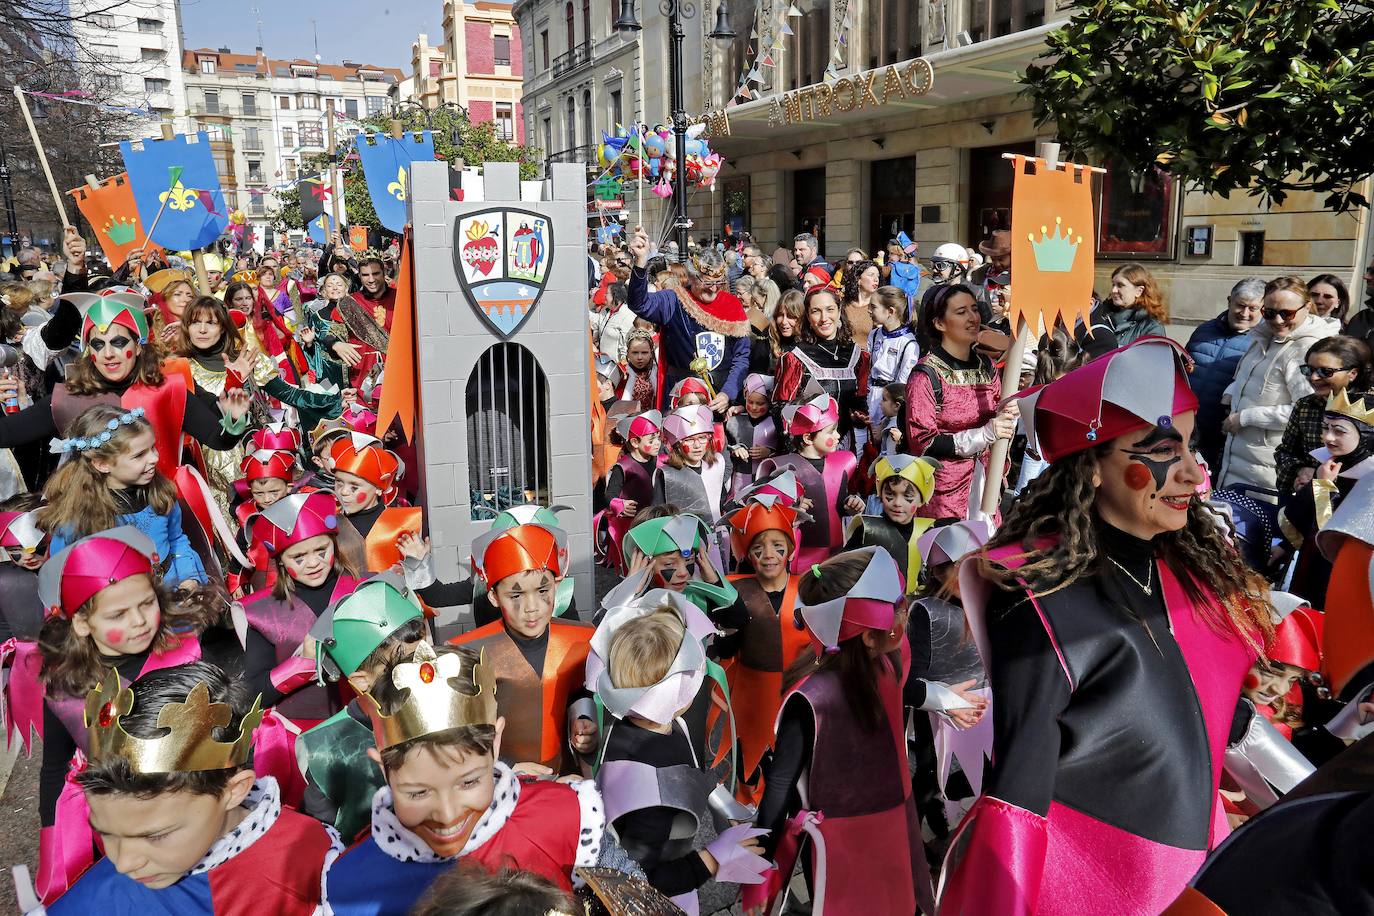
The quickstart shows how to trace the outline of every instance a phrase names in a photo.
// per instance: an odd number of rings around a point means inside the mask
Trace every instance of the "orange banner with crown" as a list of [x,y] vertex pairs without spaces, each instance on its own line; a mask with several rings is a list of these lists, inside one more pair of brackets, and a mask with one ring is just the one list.
[[125,261],[130,251],[142,247],[145,252],[162,251],[162,247],[148,241],[145,228],[141,222],[127,173],[122,172],[93,187],[87,183],[68,192],[76,201],[79,210],[92,228],[105,256],[113,269],[118,269]]
[[1015,175],[1012,206],[1012,292],[1009,298],[1009,319],[1014,330],[1023,319],[1034,336],[1051,330],[1060,322],[1071,333],[1079,318],[1087,323],[1091,309],[1094,278],[1092,168],[1072,163],[1061,163],[1052,170],[1043,159],[1018,155],[1012,158]]

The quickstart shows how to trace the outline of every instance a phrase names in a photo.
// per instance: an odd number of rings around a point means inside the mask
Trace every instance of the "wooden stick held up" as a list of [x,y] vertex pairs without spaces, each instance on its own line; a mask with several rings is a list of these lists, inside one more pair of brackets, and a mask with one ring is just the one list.
[[45,151],[38,134],[33,120],[22,88],[16,85],[12,89],[25,121],[46,179],[64,230],[71,226],[50,167]]

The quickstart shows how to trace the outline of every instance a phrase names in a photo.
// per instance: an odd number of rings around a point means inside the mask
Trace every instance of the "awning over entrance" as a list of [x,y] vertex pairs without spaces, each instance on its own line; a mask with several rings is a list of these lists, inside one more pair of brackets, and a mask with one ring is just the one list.
[[1045,52],[1044,37],[1056,24],[1047,24],[1025,31],[855,74],[829,83],[821,83],[766,97],[709,114],[705,119],[714,145],[728,151],[729,139],[774,139],[830,127],[840,127],[906,111],[920,111],[1018,91],[1018,79],[1028,65]]

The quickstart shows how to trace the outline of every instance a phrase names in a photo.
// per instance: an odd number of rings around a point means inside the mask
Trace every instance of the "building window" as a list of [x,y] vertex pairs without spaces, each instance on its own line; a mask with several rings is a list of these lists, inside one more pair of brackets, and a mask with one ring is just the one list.
[[584,140],[588,145],[592,144],[592,139],[594,135],[594,127],[592,103],[592,97],[591,93],[588,89],[583,95]]
[[285,174],[288,181],[296,181],[298,177],[298,165],[296,159],[284,159]]
[[515,133],[513,117],[513,104],[496,102],[495,107],[495,117],[496,133],[498,138],[507,141],[514,141]]
[[576,137],[576,103],[574,97],[568,96],[566,104],[566,118],[565,122],[566,136],[566,149],[571,150],[575,148],[577,144]]
[[165,61],[166,56],[164,51],[160,49],[146,48],[140,49],[140,58],[143,63],[159,63]]
[[293,128],[287,127],[282,128],[282,144],[285,149],[291,149],[295,147],[295,133]]
[[257,216],[263,216],[265,211],[262,195],[252,195],[250,199],[248,211],[250,215]]
[[299,107],[306,110],[318,110],[320,106],[319,96],[312,94],[301,94],[298,99]]
[[244,92],[241,97],[242,101],[242,110],[243,114],[252,116],[257,114],[256,93]]
[[162,20],[147,18],[137,18],[138,31],[142,33],[159,33],[163,30],[164,24]]
[[164,93],[169,91],[169,81],[165,79],[153,78],[144,78],[145,93]]
[[94,28],[107,30],[111,30],[115,28],[115,17],[108,14],[93,14],[90,18],[90,23]]
[[366,108],[368,115],[376,114],[382,111],[386,100],[384,97],[374,96],[368,96],[366,99]]
[[358,100],[354,98],[349,98],[344,100],[344,112],[347,117],[353,119],[357,119],[359,111],[358,104]]
[[590,0],[582,0],[583,38],[584,43],[590,44],[592,37],[590,13]]
[[552,141],[552,126],[550,118],[542,118],[542,134],[541,134],[545,155],[551,153]]
[[215,90],[205,90],[204,95],[205,112],[213,114],[219,113],[219,105],[218,92]]
[[291,110],[291,96],[282,95],[284,96],[277,96],[279,109],[284,110]]
[[547,29],[540,31],[540,39],[542,62],[542,70],[549,70],[550,64],[549,34]]
[[612,129],[622,123],[622,92],[618,88],[609,92],[609,105],[610,122]]
[[323,143],[323,137],[321,125],[318,122],[314,123],[303,123],[299,125],[301,147],[322,147]]
[[247,180],[253,184],[258,184],[262,182],[263,178],[261,167],[261,162],[257,160],[247,160]]
[[217,65],[215,60],[211,58],[200,58],[200,72],[203,74],[215,74],[217,69]]
[[90,77],[91,86],[97,93],[112,94],[118,94],[122,87],[122,80],[118,74],[108,73],[93,73]]
[[575,16],[573,2],[568,2],[565,7],[565,12],[567,47],[570,51],[576,46]]
[[[223,154],[215,154],[214,159],[217,173],[222,186],[231,186],[232,171],[229,164],[227,155]],[[212,141],[217,138],[211,136]]]
[[260,129],[256,127],[243,128],[244,144],[245,149],[257,150],[262,148]]
[[510,46],[511,40],[510,36],[504,35],[494,35],[493,41],[494,64],[498,66],[510,66]]
[[619,20],[621,8],[619,0],[611,0],[610,8],[611,20],[611,28],[613,32],[615,28],[615,23]]
[[1265,231],[1243,231],[1239,234],[1240,252],[1240,266],[1251,266],[1255,267],[1264,266]]

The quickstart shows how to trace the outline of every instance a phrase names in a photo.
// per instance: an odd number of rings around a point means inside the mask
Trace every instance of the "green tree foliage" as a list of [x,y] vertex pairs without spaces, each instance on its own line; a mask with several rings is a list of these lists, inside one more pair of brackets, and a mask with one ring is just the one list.
[[[497,138],[493,122],[474,124],[460,111],[444,108],[426,112],[409,107],[396,117],[406,131],[432,129],[436,155],[449,163],[460,158],[469,166],[490,162],[520,162],[520,179],[531,180],[537,176],[542,153],[540,149],[520,146]],[[348,223],[382,230],[372,205],[361,164],[355,159],[345,164],[344,195]],[[281,206],[272,215],[273,220],[293,229],[303,229],[298,196],[292,189],[280,193]],[[306,177],[324,172],[330,166],[327,153],[303,157],[300,174]],[[368,130],[384,133],[390,132],[391,114],[380,113],[369,117],[363,122]],[[356,129],[338,127],[340,152],[350,148]]]
[[1024,75],[1039,123],[1055,122],[1066,157],[1093,153],[1114,158],[1139,171],[1155,164],[1208,192],[1224,195],[1239,189],[1280,203],[1291,190],[1323,192],[1328,206],[1339,211],[1369,204],[1355,187],[1374,172],[1374,140],[1370,113],[1374,108],[1374,6],[1349,0],[1213,0],[1204,3],[1169,0],[1079,0],[1074,17],[1047,37],[1051,54]]

